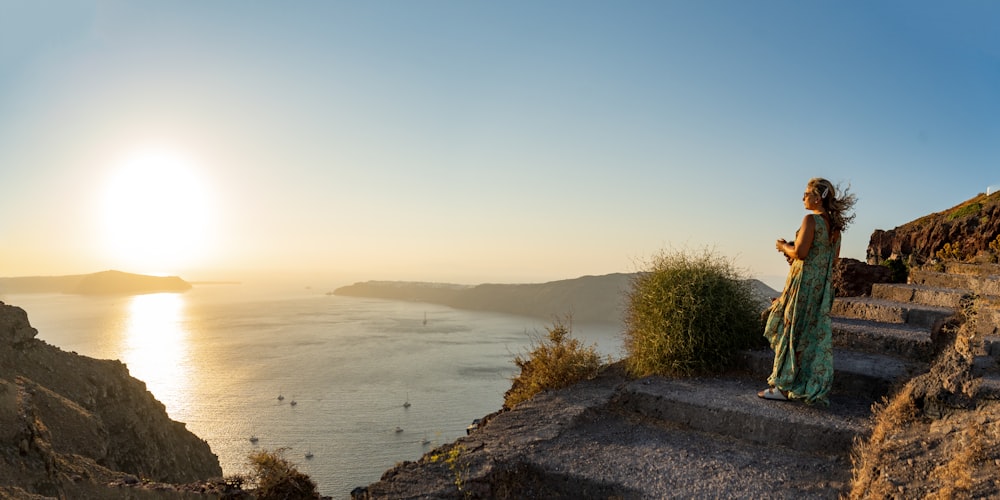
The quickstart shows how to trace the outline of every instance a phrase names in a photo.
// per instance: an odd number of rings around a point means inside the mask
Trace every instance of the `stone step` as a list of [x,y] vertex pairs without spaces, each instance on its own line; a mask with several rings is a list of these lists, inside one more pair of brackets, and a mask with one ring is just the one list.
[[936,332],[928,328],[919,326],[915,327],[904,323],[888,323],[850,318],[832,317],[833,346],[860,351],[891,355],[916,361],[929,362],[934,354],[934,343]]
[[[900,385],[914,376],[927,370],[928,364],[882,354],[870,353],[839,348],[834,348],[834,379],[832,391],[838,394],[858,396],[878,401],[882,396],[888,395]],[[740,352],[741,362],[750,374],[759,380],[765,381],[772,371],[774,355],[772,350],[753,350]]]
[[983,355],[991,357],[1000,361],[1000,336],[996,335],[986,335],[983,340]]
[[980,295],[1000,296],[1000,276],[994,275],[973,275],[937,272],[928,270],[912,270],[909,275],[909,283],[941,288],[952,288],[970,291]]
[[849,452],[856,437],[867,435],[870,430],[869,414],[872,399],[842,395],[832,395],[829,407],[793,402],[765,400],[757,397],[757,392],[767,386],[765,381],[746,378],[696,378],[674,379],[659,377],[648,377],[628,382],[620,389],[613,402],[621,408],[639,413],[646,417],[700,431],[725,435],[768,446],[780,446],[804,452],[829,454]]
[[944,272],[951,274],[986,276],[1000,276],[1000,264],[988,263],[971,263],[951,261],[943,262]]
[[961,289],[936,287],[916,284],[886,283],[875,283],[872,287],[871,298],[900,302],[915,303],[940,307],[946,307],[955,309],[959,308],[963,297],[970,294],[967,290]]
[[953,308],[930,306],[912,303],[899,302],[869,297],[841,297],[835,299],[831,309],[831,315],[837,317],[851,318],[890,323],[907,324],[916,327],[925,327],[935,331],[941,327],[946,319],[956,313]]

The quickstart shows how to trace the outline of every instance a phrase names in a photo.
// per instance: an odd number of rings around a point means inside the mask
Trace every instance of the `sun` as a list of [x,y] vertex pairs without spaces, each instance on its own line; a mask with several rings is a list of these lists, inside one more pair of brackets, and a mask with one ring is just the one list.
[[104,230],[104,242],[114,265],[128,271],[152,274],[174,274],[204,257],[208,249],[209,227],[211,223],[211,197],[195,162],[174,151],[148,149],[130,154],[113,169],[102,196],[102,215]]

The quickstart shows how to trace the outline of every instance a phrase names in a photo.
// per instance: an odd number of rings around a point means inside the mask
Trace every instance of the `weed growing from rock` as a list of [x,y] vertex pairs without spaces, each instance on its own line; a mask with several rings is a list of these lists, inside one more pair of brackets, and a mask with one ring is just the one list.
[[447,453],[430,455],[430,461],[433,463],[443,460],[452,472],[455,478],[454,482],[459,492],[464,492],[467,497],[472,493],[464,491],[465,479],[468,475],[469,465],[461,459],[462,454],[466,451],[465,447],[461,445],[456,445],[450,449]]
[[760,307],[748,281],[741,276],[729,261],[705,250],[695,255],[683,252],[662,253],[653,259],[648,270],[637,274],[628,296],[625,317],[624,346],[627,354],[626,367],[632,376],[663,375],[686,375],[720,371],[729,367],[740,349],[767,346],[760,325]]

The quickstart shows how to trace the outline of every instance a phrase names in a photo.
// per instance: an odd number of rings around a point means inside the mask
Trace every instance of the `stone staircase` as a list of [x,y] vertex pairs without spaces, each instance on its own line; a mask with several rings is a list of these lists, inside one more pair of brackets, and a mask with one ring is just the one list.
[[971,294],[978,294],[977,328],[983,342],[976,365],[984,380],[983,389],[999,395],[1000,337],[997,330],[1000,318],[1000,267],[992,265],[951,265],[942,272],[913,270],[909,284],[875,284],[870,297],[837,298],[832,308],[835,375],[830,407],[816,407],[797,402],[768,401],[757,397],[756,392],[765,387],[773,359],[771,350],[743,352],[743,372],[712,378],[672,379],[653,377],[628,382],[616,397],[616,403],[641,415],[695,430],[734,437],[753,444],[772,446],[776,444],[800,451],[847,456],[856,437],[867,435],[870,430],[871,405],[891,393],[911,378],[928,370],[943,326]]

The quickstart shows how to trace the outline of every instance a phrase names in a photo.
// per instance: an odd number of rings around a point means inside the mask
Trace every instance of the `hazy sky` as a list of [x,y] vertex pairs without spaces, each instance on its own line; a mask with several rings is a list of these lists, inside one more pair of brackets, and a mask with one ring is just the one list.
[[800,196],[809,177],[820,176],[847,185],[859,196],[856,222],[845,235],[843,256],[863,259],[870,234],[949,207],[1000,184],[1000,5],[989,1],[472,1],[0,1],[0,276],[88,273],[106,269],[180,275],[188,279],[238,279],[252,270],[335,277],[342,280],[391,279],[461,282],[533,282],[640,269],[659,250],[711,248],[777,288],[788,266],[774,248],[775,238],[792,238],[804,212]]

